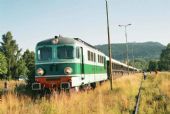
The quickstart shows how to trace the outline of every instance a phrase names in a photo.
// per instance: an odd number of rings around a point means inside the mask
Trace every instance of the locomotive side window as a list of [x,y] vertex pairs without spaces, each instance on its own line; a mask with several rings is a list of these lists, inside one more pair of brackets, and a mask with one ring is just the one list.
[[[87,52],[88,56],[88,61],[96,62],[96,54],[90,51]],[[99,55],[98,54],[98,56],[99,56]],[[98,59],[99,59],[99,58],[98,57]]]
[[93,61],[93,53],[91,51],[91,58],[90,56],[91,59],[89,60]]
[[88,59],[90,62],[90,51],[88,51]]
[[76,57],[79,58],[80,56],[80,51],[79,47],[76,47]]
[[102,55],[102,63],[104,63],[104,57]]
[[100,63],[104,64],[104,59],[106,58],[102,57],[104,56],[98,55],[98,63]]
[[59,59],[73,59],[73,46],[61,46],[57,48],[57,55]]
[[38,60],[42,61],[45,60],[51,60],[52,58],[52,48],[50,47],[41,47],[43,48],[39,48],[37,54],[38,52]]

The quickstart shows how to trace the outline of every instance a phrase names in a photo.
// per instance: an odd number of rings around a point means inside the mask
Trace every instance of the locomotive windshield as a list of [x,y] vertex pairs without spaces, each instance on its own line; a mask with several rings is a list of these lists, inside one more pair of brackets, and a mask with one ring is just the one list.
[[38,60],[42,61],[47,60],[51,60],[52,58],[52,48],[50,47],[41,47],[43,48],[39,48],[38,51]]
[[61,47],[57,47],[57,55],[59,59],[73,59],[73,46],[59,46]]

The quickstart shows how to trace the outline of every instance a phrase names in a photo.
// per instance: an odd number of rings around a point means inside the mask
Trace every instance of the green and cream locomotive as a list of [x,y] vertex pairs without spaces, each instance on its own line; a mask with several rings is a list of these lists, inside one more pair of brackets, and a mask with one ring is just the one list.
[[36,47],[36,64],[35,62],[36,67],[35,72],[36,70],[35,81],[37,82],[32,85],[33,90],[37,90],[47,88],[57,88],[59,89],[66,88],[68,89],[74,87],[80,87],[81,85],[85,85],[90,84],[95,87],[96,82],[107,80],[107,68],[106,63],[107,65],[105,54],[101,52],[94,47],[87,43],[77,38],[73,38],[73,39],[59,36],[55,36],[55,38],[50,39],[39,42]]

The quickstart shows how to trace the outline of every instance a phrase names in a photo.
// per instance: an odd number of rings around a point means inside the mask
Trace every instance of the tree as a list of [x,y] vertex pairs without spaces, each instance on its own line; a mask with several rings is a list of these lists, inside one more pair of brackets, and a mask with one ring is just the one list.
[[1,44],[0,51],[3,52],[6,58],[7,62],[7,66],[8,72],[7,70],[7,75],[10,79],[10,77],[14,78],[16,75],[17,61],[19,60],[21,49],[18,48],[18,45],[17,45],[15,40],[13,40],[13,37],[11,32],[8,32],[2,36],[2,40]]
[[0,75],[8,73],[7,72],[7,62],[4,54],[0,52]]
[[159,69],[162,70],[170,70],[170,43],[169,43],[166,48],[167,49],[162,50],[162,52],[160,56]]
[[[139,69],[144,70],[146,71],[148,68],[149,60],[147,59],[142,59],[136,58],[134,61],[134,67]],[[133,66],[133,60],[130,60],[129,65]]]
[[27,50],[26,50],[23,55],[22,57],[25,62],[28,69],[27,75],[28,77],[28,82],[27,82],[29,86],[34,82],[35,67],[35,61],[34,56],[34,52]]
[[25,61],[21,58],[21,59],[17,61],[16,72],[16,76],[19,76],[16,78],[22,78],[20,77],[24,78],[27,78],[28,68],[27,69]]
[[156,71],[158,69],[158,65],[157,61],[153,61],[153,60],[149,62],[148,70],[151,71]]

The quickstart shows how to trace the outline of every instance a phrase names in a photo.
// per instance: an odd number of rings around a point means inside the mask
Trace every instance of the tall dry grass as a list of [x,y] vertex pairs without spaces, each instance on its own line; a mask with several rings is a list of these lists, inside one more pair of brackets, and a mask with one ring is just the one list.
[[7,82],[7,86],[9,90],[9,91],[13,91],[16,87],[17,86],[22,84],[26,84],[25,81],[21,81],[9,80],[11,81],[4,80],[0,80],[0,90],[4,89],[4,83]]
[[137,95],[141,79],[141,74],[137,74],[135,75],[125,76],[115,80],[113,80],[113,89],[111,92],[109,82],[105,82],[102,86],[96,86],[98,87],[94,90],[87,91],[83,92],[77,92],[79,93],[74,92],[70,94],[62,93],[60,95],[56,94],[54,94],[49,98],[44,97],[40,99],[33,101],[30,97],[26,96],[16,96],[16,94],[10,93],[9,93],[5,96],[3,96],[1,101],[0,104],[0,113],[3,114],[56,114],[129,114],[133,112],[136,100],[135,97]]
[[166,72],[167,73],[161,73],[159,77],[161,81],[161,83],[159,87],[163,94],[164,94],[170,98],[170,73]]
[[161,73],[161,72],[156,75],[157,74],[148,74],[147,80],[143,81],[141,95],[141,99],[139,109],[139,114],[170,114],[170,73],[164,73],[166,72]]

